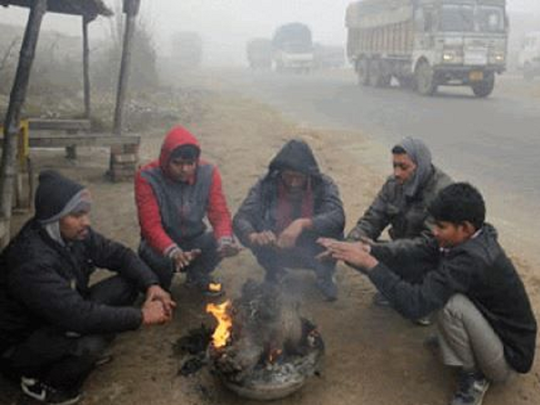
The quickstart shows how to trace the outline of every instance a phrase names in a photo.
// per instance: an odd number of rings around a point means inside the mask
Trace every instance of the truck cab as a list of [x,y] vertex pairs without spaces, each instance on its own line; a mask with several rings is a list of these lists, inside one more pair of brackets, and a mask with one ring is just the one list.
[[519,66],[523,73],[525,80],[533,80],[535,76],[540,75],[540,31],[537,32],[532,32],[526,35],[523,41],[519,56]]
[[313,68],[314,54],[311,30],[305,25],[301,23],[290,23],[282,26],[277,29],[272,40],[273,50],[273,63],[275,71],[289,71],[299,73],[308,73]]
[[508,21],[505,9],[505,0],[418,0],[414,9],[414,25],[415,31],[412,67],[419,93],[432,94],[439,85],[469,85],[476,96],[485,97],[492,92],[495,81],[495,75],[504,72],[506,68],[506,59],[508,28]]

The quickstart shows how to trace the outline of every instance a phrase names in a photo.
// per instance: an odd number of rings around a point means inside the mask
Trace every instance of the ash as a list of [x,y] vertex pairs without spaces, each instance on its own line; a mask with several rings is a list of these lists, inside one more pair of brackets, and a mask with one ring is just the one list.
[[260,284],[250,280],[243,287],[241,297],[233,302],[231,313],[233,327],[229,344],[224,348],[210,350],[215,370],[224,379],[230,383],[246,386],[296,384],[302,383],[306,377],[313,374],[324,349],[323,342],[314,325],[300,316],[299,304],[291,298],[283,294],[278,285],[265,283]]

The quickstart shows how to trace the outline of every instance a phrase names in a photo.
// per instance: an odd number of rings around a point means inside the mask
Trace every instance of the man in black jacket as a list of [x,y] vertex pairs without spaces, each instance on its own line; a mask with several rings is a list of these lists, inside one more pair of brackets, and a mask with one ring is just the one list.
[[267,281],[280,281],[285,273],[284,267],[296,267],[313,269],[316,274],[319,288],[327,300],[331,301],[337,299],[337,288],[334,280],[335,260],[320,262],[314,258],[323,250],[315,241],[320,237],[342,238],[345,221],[344,213],[337,186],[329,177],[321,173],[312,151],[308,144],[301,140],[292,140],[286,143],[270,163],[268,173],[254,185],[233,219],[233,228],[241,242],[252,250],[261,266],[265,269]]
[[[490,381],[497,382],[505,381],[514,372],[525,373],[529,371],[534,359],[537,325],[525,288],[511,261],[497,241],[497,233],[491,225],[485,223],[485,206],[481,194],[468,183],[457,183],[444,188],[430,205],[430,211],[435,220],[434,237],[430,239],[418,239],[403,243],[372,246],[355,243],[319,241],[329,249],[335,259],[342,260],[366,274],[374,284],[404,316],[414,319],[438,310],[437,322],[438,330],[437,340],[433,341],[440,350],[445,365],[460,367],[460,383],[451,405],[480,405]],[[427,262],[432,264],[432,270],[427,272],[420,284],[412,284],[404,280],[401,269],[409,263],[422,263]]]
[[[159,287],[157,277],[132,251],[118,243],[108,240],[90,228],[89,214],[91,206],[90,194],[83,186],[53,171],[45,171],[40,174],[35,200],[35,216],[29,220],[0,256],[0,368],[7,377],[19,380],[24,393],[40,401],[48,403],[74,403],[78,401],[82,384],[96,364],[104,360],[103,351],[116,333],[137,329],[142,325],[160,324],[170,320],[175,304],[167,293]],[[89,277],[96,267],[109,269],[119,274],[89,287]],[[131,306],[140,291],[146,294],[146,300],[141,310]]]

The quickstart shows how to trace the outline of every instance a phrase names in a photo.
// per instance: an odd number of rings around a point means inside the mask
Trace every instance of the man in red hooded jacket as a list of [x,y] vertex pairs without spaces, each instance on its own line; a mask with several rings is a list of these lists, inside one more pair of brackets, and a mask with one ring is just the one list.
[[[154,271],[158,276],[162,287],[169,289],[175,272],[186,271],[188,285],[196,286],[207,295],[216,295],[222,292],[211,287],[214,282],[210,276],[222,258],[232,256],[238,253],[239,249],[233,238],[231,217],[222,189],[222,180],[217,167],[200,158],[201,149],[198,140],[183,127],[175,127],[167,135],[162,145],[159,159],[141,168],[137,174],[135,182],[135,195],[142,238],[139,253],[141,257]],[[214,232],[208,232],[204,220],[207,216]]]

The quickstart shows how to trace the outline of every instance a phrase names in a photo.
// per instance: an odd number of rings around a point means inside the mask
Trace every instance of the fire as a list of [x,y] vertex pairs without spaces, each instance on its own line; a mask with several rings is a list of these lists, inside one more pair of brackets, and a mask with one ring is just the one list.
[[276,349],[271,351],[270,351],[268,360],[270,364],[274,364],[276,361],[281,355],[283,351],[280,349]]
[[218,321],[218,325],[215,330],[212,336],[213,342],[213,347],[218,348],[224,347],[227,343],[230,337],[232,325],[232,320],[230,316],[228,311],[231,303],[229,299],[223,303],[218,305],[211,303],[207,305],[206,310],[207,313],[211,313],[216,319]]
[[209,288],[210,291],[215,292],[220,292],[222,288],[222,285],[219,283],[210,283],[208,288]]

